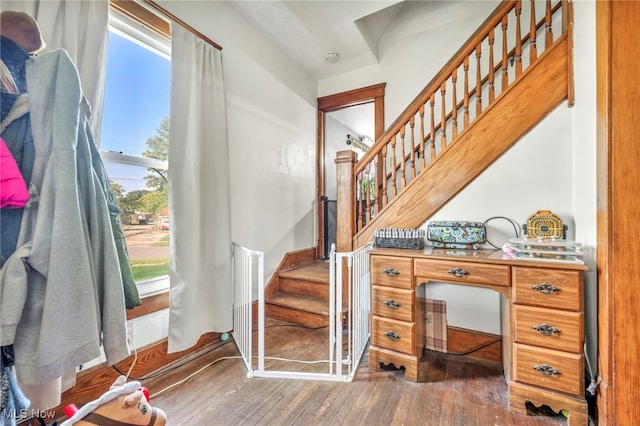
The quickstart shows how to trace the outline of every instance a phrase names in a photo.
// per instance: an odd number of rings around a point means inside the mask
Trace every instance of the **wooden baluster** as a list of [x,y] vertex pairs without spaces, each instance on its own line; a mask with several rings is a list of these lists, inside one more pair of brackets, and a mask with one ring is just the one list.
[[[369,208],[370,192],[370,188],[369,173],[363,173],[363,180],[364,184],[362,186],[363,191],[362,196],[362,207],[363,225],[369,222],[370,215]],[[369,167],[367,167],[368,172]]]
[[361,207],[362,225],[365,226],[368,222],[367,206],[368,200],[368,180],[367,169],[365,168],[362,173],[362,179],[360,183],[359,190],[360,188]]
[[494,28],[491,28],[489,35],[489,71],[488,69],[489,75],[489,105],[491,105],[495,99],[495,94],[494,81],[495,77],[494,72],[494,40],[495,36],[494,32]]
[[507,88],[509,83],[508,78],[508,65],[509,57],[508,59],[507,39],[508,15],[505,15],[502,20],[502,74],[502,85],[501,92],[504,93]]
[[567,105],[569,106],[573,106],[575,102],[574,71],[572,64],[573,64],[574,38],[574,26],[573,0],[561,0],[560,5],[561,5],[562,21],[562,34],[566,33],[568,42],[567,51],[569,56],[568,65],[568,72]]
[[552,21],[552,13],[551,0],[546,0],[545,23],[545,50],[551,47],[553,42]]
[[463,112],[464,122],[464,129],[468,128],[469,122],[469,78],[468,74],[469,68],[469,60],[468,56],[464,58],[463,68],[464,70],[464,97],[463,106],[464,114]]
[[362,198],[363,200],[362,191],[362,180],[363,172],[360,172],[356,177],[356,226],[357,230],[362,229],[366,223],[363,216],[361,212],[362,210]]
[[[383,188],[383,182],[385,182],[387,177],[385,170],[386,159],[384,156],[385,151],[387,150],[381,149],[377,156],[376,155],[374,160],[375,168],[375,174],[376,180],[375,184],[376,198],[376,205],[378,210],[384,205],[385,201],[383,198],[384,193]],[[380,143],[383,148],[387,144]]]
[[401,188],[406,188],[406,177],[405,142],[405,126],[403,126],[400,131],[401,140],[400,155],[400,164],[401,178],[400,180]]
[[446,147],[447,143],[446,132],[446,116],[447,118],[446,109],[446,100],[445,96],[446,92],[446,79],[441,85],[440,91],[441,93],[441,100],[442,104],[441,109],[441,125],[440,129],[441,135],[441,152],[443,152]]
[[424,111],[424,104],[420,106],[420,112],[419,110],[420,116],[421,129],[420,138],[420,146],[421,166],[421,171],[426,168],[425,147],[425,135],[424,116],[425,112]]
[[415,152],[416,148],[415,143],[414,129],[415,123],[415,116],[412,116],[410,120],[411,137],[410,152],[411,181],[416,177],[415,159]]
[[476,100],[476,118],[482,111],[482,89],[481,66],[481,43],[478,43],[476,50],[476,94],[475,92]]
[[452,73],[452,141],[456,138],[458,134],[457,117],[458,110],[457,95],[457,68],[455,68]]
[[378,207],[381,208],[387,205],[389,201],[388,199],[387,186],[387,166],[388,162],[387,155],[387,144],[385,144],[381,150],[382,154],[381,168],[382,184],[382,196],[380,197],[382,204]]
[[391,161],[392,159],[391,166],[391,175],[392,195],[393,200],[397,194],[396,177],[397,164],[396,159],[396,135],[393,135],[391,141]]
[[370,203],[370,218],[374,218],[379,208],[378,203],[375,202],[378,195],[376,191],[377,189],[377,177],[376,173],[377,169],[377,163],[375,158],[370,165],[370,176],[373,176],[375,178],[372,181],[370,189],[371,190]]
[[515,9],[516,21],[516,38],[515,42],[516,68],[516,79],[521,75],[522,71],[522,48],[521,25],[520,17],[521,15],[521,0],[517,0]]
[[535,4],[535,0],[530,0],[531,7],[530,16],[530,60],[529,65],[533,64],[537,58],[537,48],[536,44],[537,30],[536,21]]
[[430,129],[431,151],[431,159],[432,161],[436,158],[435,137],[435,93],[433,93],[430,98]]

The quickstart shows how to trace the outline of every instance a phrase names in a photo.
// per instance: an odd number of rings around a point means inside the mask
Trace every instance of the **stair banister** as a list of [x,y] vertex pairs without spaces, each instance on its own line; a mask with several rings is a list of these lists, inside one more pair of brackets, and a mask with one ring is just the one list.
[[[504,0],[386,130],[376,141],[372,148],[351,168],[352,178],[342,181],[351,186],[354,197],[352,204],[342,205],[338,199],[338,211],[345,210],[342,216],[353,222],[353,246],[365,243],[370,239],[375,222],[389,226],[391,222],[381,218],[388,216],[387,209],[420,175],[432,166],[442,153],[449,150],[473,123],[521,78],[531,66],[554,45],[551,23],[559,10],[561,14],[562,33],[556,41],[566,41],[572,34],[572,20],[571,1],[561,0],[552,5],[552,0],[546,0],[543,19],[537,19],[533,0],[526,2],[530,7],[531,15],[521,31],[520,17],[524,18],[522,0]],[[369,206],[369,191],[362,201],[360,189],[372,175],[375,169],[375,186],[371,195],[375,197],[375,203]],[[569,67],[567,83],[568,104],[573,105],[572,71]],[[506,33],[510,14],[516,14],[515,23],[511,26],[516,35]],[[459,73],[464,92],[458,100],[457,83]],[[509,63],[516,68],[513,81],[509,81],[508,73]],[[496,93],[495,75],[501,72],[500,93]],[[525,49],[530,49],[528,65],[521,62]],[[501,32],[501,43],[494,45],[497,30]],[[494,49],[498,49],[501,58],[495,62]],[[425,133],[425,122],[430,118],[430,128]],[[544,26],[543,34],[538,38],[536,31]],[[406,152],[405,141],[411,142],[411,148]],[[571,55],[569,51],[568,67],[572,66]],[[475,113],[473,118],[469,117],[470,107]],[[479,70],[488,67],[484,76]],[[484,63],[483,53],[488,59],[488,65]],[[415,126],[415,119],[420,120],[420,126]],[[415,131],[420,134],[415,144]],[[472,74],[469,69],[470,64],[475,69]],[[351,215],[346,212],[346,208],[352,210]],[[508,37],[511,47],[506,46]],[[415,156],[421,156],[418,163]]]
[[413,100],[382,135],[378,138],[373,146],[356,165],[355,174],[361,172],[372,159],[380,153],[382,144],[377,142],[389,140],[393,135],[397,134],[400,130],[419,109],[421,105],[427,102],[430,96],[441,84],[475,49],[478,44],[486,37],[487,29],[496,25],[502,21],[503,17],[509,13],[515,6],[516,2],[506,1],[500,4],[478,29],[463,45],[448,62]]

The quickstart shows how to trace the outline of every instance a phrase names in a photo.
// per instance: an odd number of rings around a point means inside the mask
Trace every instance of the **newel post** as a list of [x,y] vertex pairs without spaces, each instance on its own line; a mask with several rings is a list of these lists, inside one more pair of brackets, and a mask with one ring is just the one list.
[[355,181],[354,166],[357,160],[357,154],[350,150],[338,152],[335,160],[336,166],[337,191],[336,218],[336,251],[341,252],[349,252],[353,250],[353,238],[355,234],[355,199],[356,195],[355,190]]

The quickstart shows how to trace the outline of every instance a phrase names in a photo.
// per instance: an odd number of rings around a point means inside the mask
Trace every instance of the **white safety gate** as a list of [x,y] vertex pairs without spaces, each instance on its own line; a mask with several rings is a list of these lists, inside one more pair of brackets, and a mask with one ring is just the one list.
[[263,268],[264,261],[262,252],[250,250],[232,242],[232,275],[234,300],[233,311],[233,330],[232,334],[235,342],[248,370],[247,376],[252,377],[253,373],[252,360],[252,330],[253,318],[252,311],[254,288],[264,287]]
[[[336,252],[333,245],[330,256],[329,323],[328,331],[327,364],[326,372],[316,372],[269,370],[265,368],[265,298],[263,272],[263,253],[250,250],[233,243],[234,320],[233,337],[248,369],[247,377],[267,377],[335,381],[352,381],[370,338],[370,307],[371,303],[369,261],[370,244],[352,252],[342,253]],[[253,356],[252,313],[252,305],[256,291],[258,302],[257,356]],[[253,362],[253,358],[257,358],[257,365]]]

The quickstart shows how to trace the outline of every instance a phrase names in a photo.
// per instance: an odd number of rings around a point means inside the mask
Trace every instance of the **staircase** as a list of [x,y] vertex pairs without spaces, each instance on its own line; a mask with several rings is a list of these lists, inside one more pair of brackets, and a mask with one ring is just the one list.
[[305,326],[311,328],[321,328],[329,325],[329,262],[319,261],[298,266],[292,269],[277,272],[277,278],[280,290],[267,296],[265,302],[265,311],[267,317]]
[[[357,163],[349,151],[338,154],[352,157],[337,158],[337,233],[338,251],[350,251],[372,241],[374,230],[384,228],[415,228],[421,225],[480,174],[562,102],[573,103],[572,47],[572,3],[566,0],[544,2],[544,11],[536,12],[536,1],[504,0],[375,143],[366,155]],[[318,286],[329,281],[323,278],[322,262],[307,261],[302,268],[282,268],[268,288],[267,315],[312,327],[322,326],[327,309],[326,297]]]

